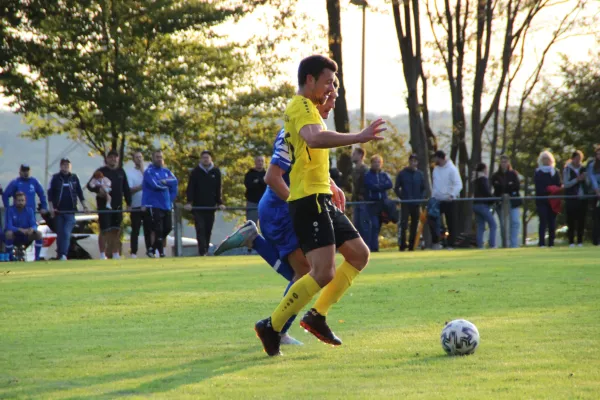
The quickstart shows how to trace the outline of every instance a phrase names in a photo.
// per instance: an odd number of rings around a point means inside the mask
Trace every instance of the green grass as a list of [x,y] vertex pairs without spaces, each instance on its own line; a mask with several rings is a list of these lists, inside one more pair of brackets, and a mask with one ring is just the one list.
[[[64,399],[161,398],[236,398],[412,398],[433,399],[598,398],[600,387],[600,253],[595,248],[393,253],[379,253],[328,317],[333,328],[345,343],[337,349],[319,343],[295,325],[290,333],[305,342],[304,347],[284,348],[285,357],[267,358],[252,330],[255,321],[270,314],[280,297],[286,283],[257,257],[239,257],[20,264],[0,264],[0,389],[0,398]],[[438,340],[445,321],[464,317],[477,325],[483,340],[475,355],[467,357],[446,357]]]

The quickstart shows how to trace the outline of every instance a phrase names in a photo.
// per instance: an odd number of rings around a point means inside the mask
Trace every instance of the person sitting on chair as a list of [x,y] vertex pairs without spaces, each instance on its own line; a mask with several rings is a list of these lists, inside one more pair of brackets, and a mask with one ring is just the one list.
[[[22,192],[17,192],[14,197],[14,205],[7,208],[6,217],[6,228],[5,232],[6,244],[6,249],[10,256],[11,261],[14,261],[13,249],[15,244],[27,246],[34,240],[41,241],[43,235],[37,229],[37,225],[34,214],[34,210],[26,206],[26,195]],[[35,251],[35,259],[39,261],[40,255],[41,247],[36,244]]]

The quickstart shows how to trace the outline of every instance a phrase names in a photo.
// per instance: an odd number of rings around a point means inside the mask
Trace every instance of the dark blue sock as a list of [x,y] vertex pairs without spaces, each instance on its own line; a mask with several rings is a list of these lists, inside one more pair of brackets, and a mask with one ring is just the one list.
[[293,280],[294,273],[293,269],[286,261],[280,260],[279,255],[277,249],[268,242],[259,234],[253,242],[253,247],[262,258],[279,274],[289,281]]
[[40,259],[40,255],[43,244],[43,241],[41,240],[36,240],[35,243],[34,247],[35,249],[35,259],[36,261]]
[[[287,333],[294,321],[297,315],[294,315],[288,319],[281,331],[281,335],[283,335]],[[284,296],[285,296],[294,282],[290,281],[284,292]]]
[[6,239],[5,243],[5,247],[6,251],[9,255],[9,259],[10,261],[14,261],[14,252],[13,254],[14,246],[14,240]]

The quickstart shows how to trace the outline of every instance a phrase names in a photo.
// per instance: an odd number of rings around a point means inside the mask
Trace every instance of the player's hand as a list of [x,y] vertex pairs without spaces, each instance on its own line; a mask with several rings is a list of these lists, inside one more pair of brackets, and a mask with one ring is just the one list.
[[385,122],[381,117],[373,122],[366,128],[358,134],[359,142],[364,143],[371,141],[377,141],[385,139],[378,134],[388,129],[384,126]]
[[343,212],[345,211],[346,199],[343,190],[333,183],[330,185],[330,189],[332,192],[332,201],[335,206]]
[[189,203],[184,205],[184,209],[187,211],[191,211],[192,209],[192,205]]
[[224,204],[220,204],[219,206],[218,204],[218,209],[222,211],[225,210],[226,206]]
[[86,213],[90,212],[89,211],[88,207],[85,205],[83,207],[83,211]]

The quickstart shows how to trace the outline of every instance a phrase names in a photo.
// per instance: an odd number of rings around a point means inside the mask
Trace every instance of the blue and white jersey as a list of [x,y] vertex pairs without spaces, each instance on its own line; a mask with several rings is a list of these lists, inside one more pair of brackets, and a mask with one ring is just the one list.
[[[288,186],[290,185],[289,172],[291,169],[291,160],[288,146],[285,140],[285,132],[282,128],[278,133],[273,146],[273,152],[270,164],[275,165],[279,167],[286,172],[282,177]],[[287,202],[279,198],[271,189],[268,185],[261,201],[264,202],[268,202],[269,207],[287,207]]]

